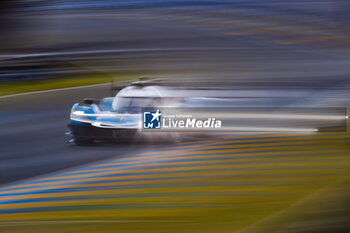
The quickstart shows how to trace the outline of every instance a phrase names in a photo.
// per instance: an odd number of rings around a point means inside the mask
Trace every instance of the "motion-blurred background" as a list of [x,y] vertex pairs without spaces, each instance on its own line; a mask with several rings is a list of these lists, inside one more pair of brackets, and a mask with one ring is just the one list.
[[290,134],[233,132],[173,145],[101,145],[89,147],[75,147],[65,143],[66,126],[72,104],[86,97],[100,98],[110,95],[108,82],[134,79],[142,75],[165,78],[181,82],[181,78],[217,81],[223,86],[230,87],[230,96],[238,107],[348,107],[350,99],[350,2],[345,0],[136,0],[71,0],[19,0],[0,2],[0,184],[0,232],[260,232],[349,232],[349,135],[345,132],[334,132],[310,134]]

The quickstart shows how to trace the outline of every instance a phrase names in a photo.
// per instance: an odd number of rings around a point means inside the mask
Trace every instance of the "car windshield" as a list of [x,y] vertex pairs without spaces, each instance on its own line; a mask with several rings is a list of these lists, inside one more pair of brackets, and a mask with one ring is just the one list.
[[112,97],[110,98],[106,98],[102,99],[99,105],[99,106],[101,110],[102,111],[112,111],[113,109],[112,110],[112,105],[114,98]]
[[114,101],[113,102],[113,111],[117,112],[118,113],[140,113],[142,108],[155,106],[159,103],[160,99],[159,98],[135,97],[116,97]]

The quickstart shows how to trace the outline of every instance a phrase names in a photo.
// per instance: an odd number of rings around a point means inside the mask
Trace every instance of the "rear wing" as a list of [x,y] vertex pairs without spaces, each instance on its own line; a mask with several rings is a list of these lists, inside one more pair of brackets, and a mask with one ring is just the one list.
[[[142,87],[147,86],[155,86],[153,85],[162,86],[170,86],[170,84],[169,80],[156,78],[151,77],[147,76],[142,76],[138,78],[138,79],[126,81],[116,82],[111,81],[110,88],[110,94],[111,96],[115,96],[120,90],[128,86],[138,86]],[[178,82],[177,85],[179,85]]]
[[189,89],[206,90],[216,88],[214,89],[222,88],[226,89],[235,85],[235,83],[231,80],[221,80],[215,79],[191,78],[177,77],[167,78],[163,78],[147,76],[142,76],[137,79],[128,81],[116,82],[111,81],[110,90],[110,95],[115,96],[119,91],[125,87],[130,86],[140,86],[138,87],[153,86],[175,87],[180,87],[183,89]]

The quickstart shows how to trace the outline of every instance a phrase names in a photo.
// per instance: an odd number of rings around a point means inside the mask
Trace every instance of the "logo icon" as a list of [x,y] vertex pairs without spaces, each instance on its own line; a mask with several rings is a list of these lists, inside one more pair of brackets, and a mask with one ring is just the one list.
[[144,129],[160,129],[161,127],[161,113],[158,108],[156,111],[147,111],[143,112],[143,117]]

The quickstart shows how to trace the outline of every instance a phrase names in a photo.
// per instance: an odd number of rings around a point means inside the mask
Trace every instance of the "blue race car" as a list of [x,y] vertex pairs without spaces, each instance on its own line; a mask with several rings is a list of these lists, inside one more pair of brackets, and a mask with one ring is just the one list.
[[79,103],[74,104],[71,110],[69,126],[71,139],[69,141],[78,145],[86,144],[90,144],[98,140],[106,140],[124,142],[129,142],[140,137],[142,124],[141,112],[142,108],[151,108],[156,106],[159,107],[162,103],[162,93],[166,92],[166,88],[164,87],[152,85],[137,85],[137,83],[123,88],[117,93],[115,97],[108,97],[101,100],[91,99],[85,99]]

